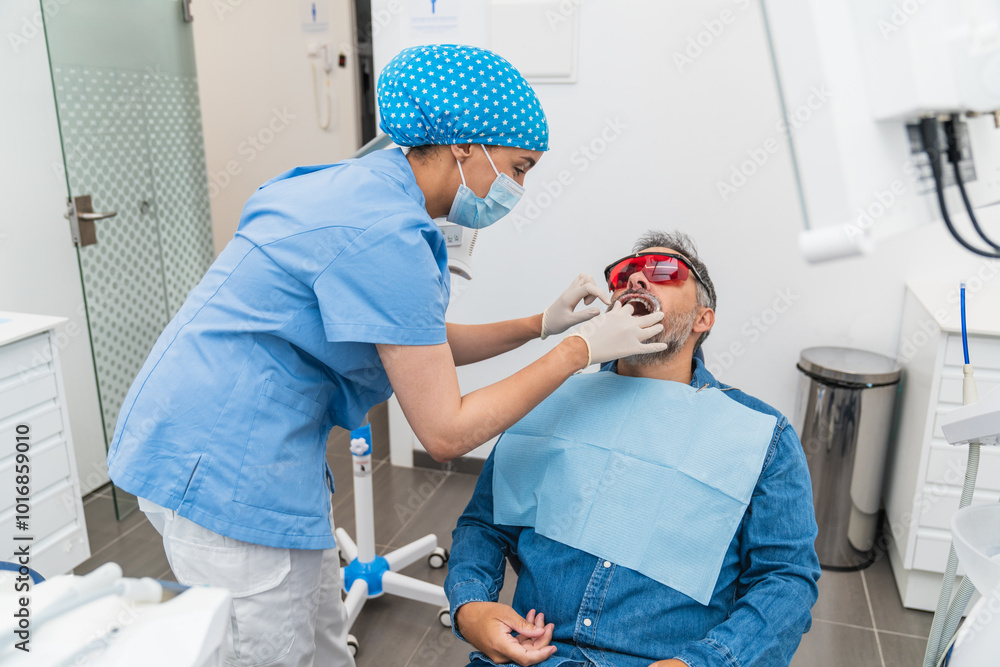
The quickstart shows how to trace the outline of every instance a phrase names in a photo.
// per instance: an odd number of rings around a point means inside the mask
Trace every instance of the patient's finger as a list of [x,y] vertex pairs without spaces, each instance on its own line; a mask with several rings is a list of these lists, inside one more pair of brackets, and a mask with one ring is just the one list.
[[522,636],[518,638],[519,643],[526,649],[539,649],[549,645],[552,639],[554,631],[554,623],[545,624],[543,615],[538,613],[535,617],[536,626],[542,628],[545,632],[539,637],[531,638]]
[[534,624],[523,618],[509,606],[503,606],[503,608],[498,610],[498,619],[511,630],[531,637],[541,636],[542,632],[540,628],[536,628]]
[[554,623],[549,623],[544,626],[546,632],[541,637],[536,640],[538,644],[539,643],[550,644],[553,637],[554,629],[555,626]]
[[554,626],[553,622],[543,626],[544,632],[542,636],[535,638],[528,638],[521,644],[526,648],[530,648],[539,649],[549,645],[552,639],[554,631]]
[[526,667],[537,664],[546,660],[556,652],[556,647],[552,645],[548,645],[540,648],[526,647],[518,645],[516,648],[512,649],[507,658],[518,664]]

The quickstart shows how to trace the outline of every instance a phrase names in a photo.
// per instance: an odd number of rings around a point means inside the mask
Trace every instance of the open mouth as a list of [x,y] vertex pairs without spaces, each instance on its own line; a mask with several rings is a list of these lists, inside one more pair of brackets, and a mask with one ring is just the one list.
[[655,298],[647,294],[633,292],[624,294],[617,299],[623,306],[631,304],[633,307],[633,316],[637,317],[650,314],[660,310],[660,304]]

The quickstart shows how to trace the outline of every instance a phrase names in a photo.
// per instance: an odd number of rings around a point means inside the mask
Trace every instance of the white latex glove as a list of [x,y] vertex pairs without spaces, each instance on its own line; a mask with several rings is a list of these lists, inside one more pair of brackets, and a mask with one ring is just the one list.
[[587,345],[589,354],[588,366],[594,363],[602,363],[631,355],[662,351],[667,348],[667,343],[643,343],[649,338],[663,332],[663,325],[658,323],[663,317],[663,312],[659,311],[638,317],[633,317],[634,307],[630,304],[623,307],[620,302],[616,302],[613,308],[588,322],[577,331],[569,335],[581,337]]
[[601,310],[597,307],[574,311],[581,299],[586,306],[598,299],[610,306],[610,297],[605,289],[600,289],[595,283],[592,276],[580,273],[565,292],[548,308],[543,313],[541,336],[543,340],[550,335],[562,333],[571,327],[591,319],[600,314]]

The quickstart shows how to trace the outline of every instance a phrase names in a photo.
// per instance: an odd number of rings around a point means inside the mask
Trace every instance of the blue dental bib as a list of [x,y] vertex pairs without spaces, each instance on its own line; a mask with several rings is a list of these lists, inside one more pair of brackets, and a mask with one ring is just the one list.
[[716,388],[697,389],[677,382],[619,376],[611,372],[576,375],[503,435],[496,446],[493,483],[495,524],[530,527],[540,535],[635,570],[704,604],[709,603],[726,552],[749,503],[777,422],[776,418],[741,405]]

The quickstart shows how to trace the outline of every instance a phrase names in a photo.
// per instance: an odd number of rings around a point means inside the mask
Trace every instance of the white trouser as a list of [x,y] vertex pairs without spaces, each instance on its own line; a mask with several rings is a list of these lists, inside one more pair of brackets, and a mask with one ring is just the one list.
[[228,652],[224,665],[235,667],[354,667],[355,662],[347,646],[346,612],[341,597],[339,549],[311,550],[276,548],[253,544],[219,535],[145,499],[139,499],[140,508],[161,535],[168,562],[178,582],[190,586],[205,585],[226,588],[232,592],[231,626],[227,631]]

